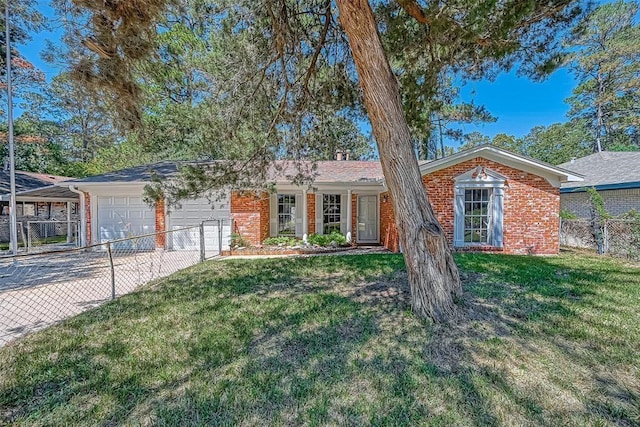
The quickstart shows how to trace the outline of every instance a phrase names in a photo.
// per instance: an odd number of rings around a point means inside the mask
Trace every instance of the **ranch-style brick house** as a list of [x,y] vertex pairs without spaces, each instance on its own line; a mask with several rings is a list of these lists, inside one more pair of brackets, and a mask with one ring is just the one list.
[[[196,225],[207,219],[218,219],[234,225],[225,229],[225,239],[235,232],[252,245],[260,245],[266,238],[274,236],[292,236],[303,238],[313,233],[323,234],[338,230],[356,245],[382,245],[394,251],[399,251],[392,201],[385,183],[380,163],[376,161],[318,161],[315,180],[303,186],[295,185],[285,179],[276,179],[274,191],[235,191],[218,200],[183,200],[179,208],[169,211],[162,200],[150,208],[143,200],[143,187],[150,182],[153,174],[167,180],[177,173],[177,164],[169,162],[137,167],[59,184],[81,192],[81,216],[85,225],[83,232],[86,243],[98,243],[132,234],[144,234]],[[420,163],[422,178],[435,212],[452,247],[457,250],[497,251],[512,254],[557,254],[559,249],[560,186],[564,183],[582,181],[581,175],[489,145],[483,145],[442,159]],[[166,246],[164,239],[156,239],[156,246]]]

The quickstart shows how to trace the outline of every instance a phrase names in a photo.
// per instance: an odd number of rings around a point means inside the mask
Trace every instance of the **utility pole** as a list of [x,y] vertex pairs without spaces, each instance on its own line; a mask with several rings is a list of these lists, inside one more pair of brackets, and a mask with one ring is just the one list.
[[17,255],[18,248],[17,231],[16,191],[15,174],[15,154],[13,124],[12,82],[11,69],[10,35],[9,12],[9,0],[5,0],[5,24],[6,64],[7,94],[8,134],[8,144],[10,167],[10,213],[10,244],[13,255]]

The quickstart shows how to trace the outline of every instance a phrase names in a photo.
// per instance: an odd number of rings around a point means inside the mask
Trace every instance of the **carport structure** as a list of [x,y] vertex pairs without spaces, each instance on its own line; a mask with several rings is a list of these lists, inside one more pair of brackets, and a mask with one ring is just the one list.
[[[30,172],[16,171],[16,204],[18,221],[21,225],[18,238],[26,244],[27,237],[24,231],[28,223],[48,222],[53,224],[57,224],[66,229],[67,238],[70,242],[72,226],[77,218],[79,195],[65,187],[62,183],[72,178]],[[9,203],[8,173],[3,170],[0,174],[0,191],[0,241],[8,241]]]

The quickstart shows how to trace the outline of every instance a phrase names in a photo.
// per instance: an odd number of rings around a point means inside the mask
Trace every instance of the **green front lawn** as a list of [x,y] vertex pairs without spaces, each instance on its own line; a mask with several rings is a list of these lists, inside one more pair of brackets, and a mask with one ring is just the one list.
[[201,264],[144,289],[0,349],[0,423],[51,425],[99,424],[320,425],[634,425],[640,422],[640,269],[613,259],[566,253],[558,257],[521,257],[475,254],[457,255],[465,283],[458,317],[449,324],[435,326],[412,315],[401,255],[336,256],[213,262]]

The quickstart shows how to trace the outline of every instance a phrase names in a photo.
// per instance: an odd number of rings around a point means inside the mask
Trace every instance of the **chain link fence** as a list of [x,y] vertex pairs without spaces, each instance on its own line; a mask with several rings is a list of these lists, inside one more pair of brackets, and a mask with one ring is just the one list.
[[[17,221],[17,230],[18,252],[35,252],[53,251],[62,249],[66,246],[79,246],[80,242],[79,238],[80,222],[76,220],[70,222],[57,220],[26,220],[24,221]],[[9,242],[9,222],[5,221],[0,224],[0,235],[2,238],[0,241],[0,256],[11,254]]]
[[48,245],[69,244],[73,244],[79,247],[79,239],[80,221],[70,221],[72,222],[50,220],[48,221],[28,221],[26,224],[27,246],[27,253],[36,249],[47,249],[42,247]]
[[[626,258],[633,260],[640,260],[640,221],[636,220],[616,219],[608,219],[603,221],[599,231],[602,241],[602,247],[603,253],[609,254]],[[596,231],[591,221],[583,219],[561,219],[560,244],[565,246],[598,250],[598,246],[596,238]]]
[[136,290],[139,286],[156,279],[161,278],[220,254],[229,244],[224,233],[225,227],[231,227],[222,220],[206,221],[198,226],[104,242],[96,245],[52,252],[24,254],[13,257],[0,257],[0,346],[25,334],[35,331]]

